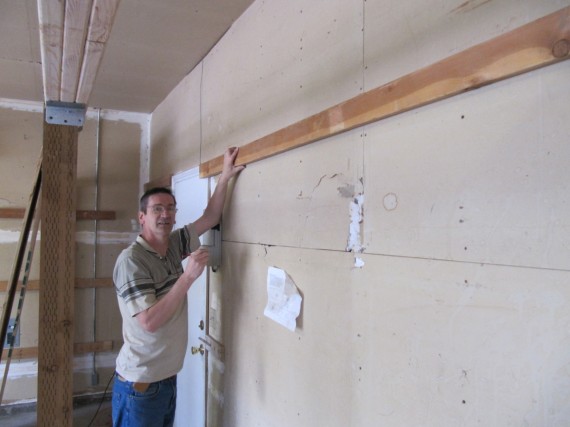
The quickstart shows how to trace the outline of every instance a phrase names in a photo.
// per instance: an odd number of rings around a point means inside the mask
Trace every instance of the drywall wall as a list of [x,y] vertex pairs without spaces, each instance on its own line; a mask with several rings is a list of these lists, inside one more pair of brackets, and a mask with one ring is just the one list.
[[[115,211],[116,220],[77,221],[76,246],[76,278],[111,278],[115,260],[119,252],[134,239],[138,230],[137,215],[141,176],[144,172],[139,159],[148,157],[142,141],[148,138],[148,115],[137,115],[107,111],[89,111],[85,125],[79,134],[78,150],[77,207],[81,210]],[[0,208],[26,208],[41,155],[43,128],[43,104],[25,103],[13,100],[1,100],[0,105],[0,179],[3,183],[0,189]],[[120,314],[118,310],[114,288],[76,289],[74,334],[75,342],[112,341],[117,343],[114,351],[77,355],[74,361],[74,392],[80,394],[104,389],[114,370],[115,357],[122,340]],[[34,399],[37,395],[37,358],[11,360],[3,403]],[[0,219],[0,281],[10,280],[22,225],[22,219]],[[37,347],[38,329],[39,291],[26,292],[20,328],[20,347]],[[29,280],[39,280],[40,245],[37,243]],[[15,316],[19,296],[18,292],[13,312]],[[3,357],[0,375],[4,373],[5,361]],[[98,381],[93,381],[92,374],[95,370]],[[0,297],[3,302],[5,293],[0,293]]]
[[197,165],[200,161],[200,140],[201,136],[200,119],[200,96],[201,64],[197,69],[184,78],[175,91],[170,93],[153,114],[153,119],[151,129],[151,139],[152,143],[149,148],[151,160],[150,165],[150,176],[154,179],[165,177],[189,169],[191,165]]
[[[236,182],[224,213],[222,269],[212,279],[210,290],[210,332],[225,345],[225,360],[214,367],[216,383],[210,383],[210,426],[431,426],[558,426],[570,423],[569,323],[570,265],[567,157],[570,120],[568,107],[570,60],[424,107],[249,165]],[[242,145],[340,102],[566,6],[569,2],[431,0],[419,3],[382,0],[289,1],[255,1],[205,59],[200,70],[194,70],[153,116],[153,127],[186,121],[188,111],[200,111],[201,161],[216,157],[229,145]],[[296,332],[291,332],[262,315],[267,301],[266,278],[270,265],[287,270],[304,298]],[[160,175],[179,164],[160,155],[152,155],[151,169]],[[161,139],[161,150],[179,151],[180,140]],[[176,136],[190,142],[197,131],[193,125]]]

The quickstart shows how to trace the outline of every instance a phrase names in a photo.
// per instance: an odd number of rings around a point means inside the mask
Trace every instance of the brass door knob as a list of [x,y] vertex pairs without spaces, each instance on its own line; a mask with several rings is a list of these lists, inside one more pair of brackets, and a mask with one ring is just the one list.
[[191,351],[192,355],[199,353],[202,355],[204,355],[205,351],[204,347],[201,343],[199,347],[191,347]]

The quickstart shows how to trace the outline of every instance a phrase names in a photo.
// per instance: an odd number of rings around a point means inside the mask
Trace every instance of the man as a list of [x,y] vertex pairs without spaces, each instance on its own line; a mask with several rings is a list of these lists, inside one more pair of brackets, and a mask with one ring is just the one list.
[[[117,358],[115,380],[113,390],[113,426],[172,426],[174,419],[176,400],[176,375],[182,367],[187,345],[188,328],[187,315],[187,291],[204,270],[208,260],[208,252],[199,248],[199,236],[219,223],[224,205],[228,182],[246,166],[235,166],[238,148],[229,148],[224,155],[223,170],[203,215],[194,222],[173,232],[176,210],[176,200],[168,188],[155,188],[148,191],[140,198],[139,221],[142,230],[136,241],[118,256],[113,275],[123,322],[123,346]],[[190,258],[184,271],[181,262],[186,257]]]

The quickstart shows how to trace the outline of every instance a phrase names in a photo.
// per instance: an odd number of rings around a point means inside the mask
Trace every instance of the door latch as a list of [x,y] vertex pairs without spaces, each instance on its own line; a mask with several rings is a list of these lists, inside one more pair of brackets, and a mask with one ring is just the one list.
[[199,344],[201,345],[198,347],[191,346],[191,351],[192,355],[199,353],[202,355],[204,355],[205,351],[203,344]]

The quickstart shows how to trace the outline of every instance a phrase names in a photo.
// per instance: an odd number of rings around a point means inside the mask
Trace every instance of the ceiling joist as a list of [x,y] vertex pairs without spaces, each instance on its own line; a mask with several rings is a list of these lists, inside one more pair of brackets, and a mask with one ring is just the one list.
[[78,84],[78,77],[81,71],[84,54],[86,33],[88,27],[92,4],[92,0],[66,0],[65,7],[63,36],[62,63],[62,72],[60,92],[60,101],[67,102],[75,102]]
[[117,9],[120,0],[70,0],[62,1],[38,0],[38,8],[44,93],[45,101],[75,102],[82,104],[87,104],[95,82],[97,71],[103,55],[104,48],[109,36]]

